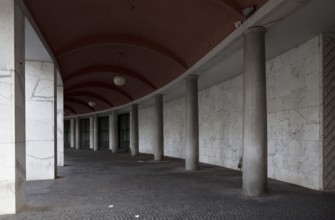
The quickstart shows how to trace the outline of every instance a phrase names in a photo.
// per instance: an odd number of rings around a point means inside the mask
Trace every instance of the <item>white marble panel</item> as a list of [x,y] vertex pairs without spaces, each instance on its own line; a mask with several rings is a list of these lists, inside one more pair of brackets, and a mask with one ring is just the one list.
[[185,98],[181,98],[168,103],[164,103],[164,108],[163,112],[164,116],[164,155],[179,158],[185,158]]
[[55,178],[55,127],[58,128],[55,124],[55,101],[55,87],[54,67],[53,63],[26,61],[26,126],[27,130],[26,135],[27,155],[26,159],[27,169],[27,180],[38,180],[51,179]]
[[50,141],[38,141],[35,140],[26,142],[27,148],[26,158],[27,174],[27,180],[44,180],[51,179],[55,178],[55,163],[54,144]]
[[267,63],[267,78],[268,92],[267,97],[268,105],[268,176],[272,178],[291,183],[318,190],[322,188],[321,183],[322,169],[321,164],[321,155],[322,151],[320,147],[321,135],[321,115],[322,103],[320,90],[321,66],[321,60],[320,35],[297,47],[290,50],[278,56]]
[[155,108],[151,107],[150,108],[140,109],[139,112],[139,151],[142,153],[153,154],[154,144],[154,117],[153,119],[154,113],[154,109]]
[[63,106],[64,104],[63,89],[64,91],[63,86],[59,85],[57,87],[57,166],[64,166],[64,121],[64,108]]
[[199,133],[200,137],[199,146],[199,150],[200,162],[208,163],[235,169],[237,169],[238,164],[242,155],[242,76],[240,75],[232,79],[226,81],[210,88],[199,92]]

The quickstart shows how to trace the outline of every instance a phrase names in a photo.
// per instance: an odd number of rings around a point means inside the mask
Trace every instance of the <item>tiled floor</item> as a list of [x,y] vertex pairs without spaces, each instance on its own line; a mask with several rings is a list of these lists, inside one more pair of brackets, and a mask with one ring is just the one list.
[[202,165],[200,171],[194,172],[184,172],[184,161],[169,158],[162,162],[152,162],[152,156],[144,155],[133,157],[125,153],[114,155],[108,152],[79,151],[67,150],[65,157],[65,167],[59,169],[58,173],[60,177],[55,180],[29,182],[27,186],[28,200],[26,209],[15,215],[2,216],[0,219],[44,219],[48,220],[77,219],[188,219],[250,219],[254,220],[265,219],[335,219],[335,193],[322,193],[287,184],[272,180],[269,181],[269,196],[251,199],[240,194],[242,173],[214,166]]

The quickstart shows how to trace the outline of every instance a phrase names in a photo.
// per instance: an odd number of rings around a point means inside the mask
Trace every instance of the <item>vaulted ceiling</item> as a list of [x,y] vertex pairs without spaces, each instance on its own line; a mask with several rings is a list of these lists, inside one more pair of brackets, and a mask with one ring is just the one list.
[[[80,114],[103,110],[125,104],[142,97],[162,87],[182,74],[232,32],[235,28],[234,22],[247,19],[241,11],[254,5],[257,11],[267,0],[94,0],[82,0],[78,1],[70,0],[23,0],[55,58],[62,76],[64,84],[64,99],[65,115]],[[121,74],[127,80],[123,86],[114,85],[113,79],[116,74]],[[87,104],[91,100],[96,101],[96,106],[91,107]]]

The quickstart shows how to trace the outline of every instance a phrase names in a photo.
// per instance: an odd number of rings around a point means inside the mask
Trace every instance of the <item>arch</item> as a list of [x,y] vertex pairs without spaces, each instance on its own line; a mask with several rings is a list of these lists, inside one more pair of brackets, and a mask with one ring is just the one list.
[[117,67],[118,66],[109,65],[107,66],[93,66],[80,69],[64,78],[64,81],[67,81],[80,76],[94,73],[101,72],[113,73],[117,72],[122,74],[123,75],[131,76],[132,77],[140,81],[141,81],[149,86],[153,89],[155,90],[157,89],[155,85],[150,81],[146,78],[135,72],[129,69]]
[[242,11],[242,7],[237,3],[239,2],[228,0],[214,0],[212,1],[216,1],[224,10],[237,19],[239,19],[241,21],[245,21],[246,19],[247,18],[243,16]]
[[70,111],[75,114],[78,114],[77,111],[76,111],[72,108],[67,105],[64,104],[64,109],[68,109]]
[[79,104],[88,108],[93,111],[95,111],[95,110],[94,108],[90,106],[86,103],[78,99],[74,98],[64,98],[64,101],[67,102],[71,102]]
[[99,35],[81,39],[66,46],[55,53],[56,59],[60,59],[73,53],[77,51],[92,47],[104,45],[123,45],[147,50],[164,56],[183,67],[183,68],[188,69],[188,67],[184,60],[183,60],[177,55],[173,52],[161,45],[152,41],[139,37],[131,35],[115,34],[109,34],[107,35]]
[[126,97],[130,100],[133,101],[133,99],[128,93],[117,87],[112,84],[101,82],[94,81],[92,82],[86,82],[77,84],[72,86],[65,90],[65,93],[67,93],[73,90],[84,88],[89,88],[98,87],[107,89],[112,90],[121,94]]
[[115,106],[108,100],[104,97],[97,94],[85,91],[75,91],[77,92],[72,92],[66,93],[63,95],[67,97],[78,96],[85,96],[94,98],[103,102],[107,104],[111,107]]

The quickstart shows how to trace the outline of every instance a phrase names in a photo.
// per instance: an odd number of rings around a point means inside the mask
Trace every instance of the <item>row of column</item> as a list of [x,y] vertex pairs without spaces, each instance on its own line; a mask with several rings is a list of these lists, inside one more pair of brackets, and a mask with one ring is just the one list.
[[[0,51],[0,109],[0,205],[0,214],[8,214],[17,212],[25,203],[26,193],[26,159],[25,100],[25,76],[24,35],[24,16],[20,9],[13,0],[1,0],[0,5],[0,28],[2,32],[0,39],[2,47]],[[246,31],[244,35],[244,82],[243,129],[243,193],[250,196],[265,194],[267,182],[267,154],[266,147],[267,143],[266,108],[266,92],[264,28],[260,27],[253,27]],[[188,76],[186,82],[186,157],[185,166],[186,170],[197,170],[199,154],[198,99],[197,76]],[[163,159],[163,136],[162,98],[159,94],[155,99],[155,160]],[[132,105],[131,114],[131,155],[138,155],[138,105]],[[79,126],[76,126],[76,140],[71,138],[71,143],[75,143],[75,148],[79,148]],[[116,135],[112,135],[111,148],[116,152]],[[115,124],[116,118],[111,118],[111,125]],[[93,142],[93,148],[97,149],[97,143]],[[97,119],[95,115],[94,126],[97,126]],[[75,124],[80,125],[78,117]],[[55,158],[55,149],[51,157]],[[97,128],[94,132],[97,136]],[[115,132],[116,128],[110,129]],[[70,125],[74,127],[73,121]],[[115,117],[115,113],[110,117]]]
[[[267,186],[267,129],[266,90],[265,53],[265,29],[262,27],[254,27],[247,30],[244,34],[244,79],[243,83],[244,87],[243,96],[244,100],[243,111],[243,193],[250,196],[257,196],[265,193]],[[198,109],[198,77],[195,75],[191,75],[186,78],[186,127],[185,136],[186,141],[185,146],[186,150],[185,167],[186,171],[194,171],[198,169],[199,159],[199,124],[198,120],[199,116]],[[164,149],[163,145],[164,141],[163,132],[163,97],[161,93],[154,96],[154,160],[162,160],[164,156]],[[138,104],[132,104],[130,114],[130,149],[132,157],[138,155],[139,150],[138,111]],[[115,111],[110,117],[111,126],[110,131],[111,149],[114,153],[117,152],[117,116]],[[91,138],[95,140],[93,145],[95,150],[97,150],[97,144],[96,140],[97,134],[97,115],[90,119],[94,122],[94,126],[90,129],[94,131]],[[77,143],[79,143],[79,126],[77,126]]]

